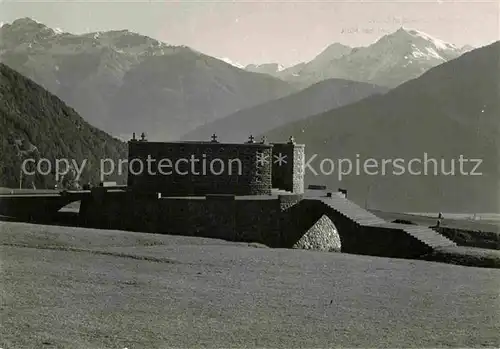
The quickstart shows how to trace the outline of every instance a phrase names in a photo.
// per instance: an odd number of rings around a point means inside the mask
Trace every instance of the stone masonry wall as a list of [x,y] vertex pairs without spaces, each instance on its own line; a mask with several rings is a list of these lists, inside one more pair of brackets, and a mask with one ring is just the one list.
[[156,233],[198,236],[224,239],[235,241],[260,242],[267,245],[278,246],[280,233],[280,203],[278,199],[246,200],[237,200],[231,195],[209,195],[206,199],[186,198],[158,198],[151,195],[138,195],[131,192],[124,192],[117,195],[94,195],[83,202],[81,208],[81,221],[83,225],[97,228],[118,229]]
[[[305,160],[304,145],[289,143],[274,143],[272,151],[273,155],[272,176],[272,183],[273,187],[289,191],[298,194],[304,193],[304,162]],[[277,161],[278,158],[283,158],[281,162]]]
[[305,149],[304,145],[295,145],[293,153],[293,164],[292,185],[293,189],[292,192],[297,193],[304,193],[304,187],[305,165]]
[[293,248],[317,250],[331,252],[341,252],[341,240],[337,228],[329,218],[324,214],[318,221],[316,221],[312,227],[306,231],[304,235],[293,245]]
[[[271,194],[272,179],[271,174],[271,145],[257,143],[247,144],[226,144],[215,142],[195,142],[169,143],[134,141],[129,141],[129,162],[131,169],[128,173],[128,188],[138,192],[159,192],[171,196],[202,196],[208,194],[254,195]],[[146,168],[148,156],[155,161],[149,161],[150,171]],[[269,161],[258,161],[260,156]]]
[[83,225],[97,228],[116,229],[153,233],[172,234],[217,238],[236,241],[259,242],[271,247],[284,247],[291,248],[315,222],[314,217],[305,225],[300,224],[304,219],[299,217],[302,213],[309,216],[307,211],[302,211],[299,206],[303,200],[301,195],[283,195],[278,198],[238,199],[231,195],[209,195],[206,199],[196,198],[158,198],[151,194],[139,194],[132,192],[107,193],[101,188],[97,188],[90,197],[82,202],[81,209],[81,221]]
[[[289,248],[311,248],[327,250],[337,250],[340,244],[341,252],[400,258],[412,258],[431,252],[427,246],[400,230],[373,226],[360,226],[320,201],[312,199],[302,199],[301,195],[284,195],[274,199],[237,199],[231,195],[217,195],[209,196],[205,199],[189,198],[158,198],[151,195],[138,195],[131,192],[105,193],[101,190],[94,190],[92,196],[82,201],[81,212],[82,225],[96,228],[119,229],[153,233],[174,234],[216,238],[235,241],[256,242],[272,247]],[[340,241],[339,245],[335,234],[333,230],[337,231]]]

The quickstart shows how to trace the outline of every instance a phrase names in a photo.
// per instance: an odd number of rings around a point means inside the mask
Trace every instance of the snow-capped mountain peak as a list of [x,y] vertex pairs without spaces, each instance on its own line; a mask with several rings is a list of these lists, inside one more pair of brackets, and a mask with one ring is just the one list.
[[20,18],[15,20],[11,23],[4,22],[0,22],[0,27],[5,28],[9,30],[13,30],[20,33],[21,32],[41,33],[44,35],[58,35],[64,33],[63,29],[57,28],[52,29],[48,27],[42,23],[32,18],[28,17],[23,17],[25,18]]
[[25,18],[19,18],[15,20],[10,24],[13,26],[28,27],[32,26],[33,27],[43,28],[46,28],[46,26],[40,22],[32,18],[28,17],[23,17]]
[[60,28],[54,29],[48,27],[42,23],[29,17],[22,18],[18,18],[10,23],[1,23],[2,37],[1,43],[3,47],[11,47],[9,48],[18,47],[20,48],[25,47],[31,49],[37,50],[41,48],[41,42],[45,42],[58,39],[63,32]]
[[446,41],[441,40],[419,30],[412,28],[402,27],[402,29],[412,36],[414,37],[423,39],[432,43],[434,46],[440,50],[447,50],[451,49],[455,50],[459,48],[453,44],[445,42]]
[[441,63],[457,57],[465,51],[453,44],[444,41],[414,28],[402,27],[395,32],[384,36],[371,46],[377,51],[384,52],[389,48],[393,55],[406,56],[411,56],[418,60],[436,61]]
[[429,69],[458,57],[465,52],[465,48],[460,48],[416,29],[401,27],[396,31],[381,37],[371,45],[352,48],[337,43],[331,45],[311,61],[303,65],[287,69],[281,77],[287,81],[291,81],[306,87],[323,80],[333,78],[351,80],[371,83],[383,86],[395,87],[404,82],[417,77]]

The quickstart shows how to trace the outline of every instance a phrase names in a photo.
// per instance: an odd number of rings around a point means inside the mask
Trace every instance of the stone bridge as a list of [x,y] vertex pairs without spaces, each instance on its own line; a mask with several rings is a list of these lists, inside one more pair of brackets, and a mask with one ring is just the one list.
[[[311,212],[307,215],[316,218],[326,214],[338,229],[341,238],[342,252],[386,257],[407,258],[419,257],[439,248],[456,246],[456,243],[450,240],[436,231],[426,226],[391,223],[384,220],[347,199],[340,193],[326,193],[315,197],[308,196],[300,204]],[[305,217],[303,213],[298,212],[294,215]]]

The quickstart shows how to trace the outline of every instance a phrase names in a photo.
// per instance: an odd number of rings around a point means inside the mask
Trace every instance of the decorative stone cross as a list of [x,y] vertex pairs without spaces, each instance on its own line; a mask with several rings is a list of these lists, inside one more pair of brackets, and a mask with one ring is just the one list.
[[267,139],[264,135],[261,140],[261,141],[262,144],[266,144],[267,143]]
[[133,134],[132,141],[136,141],[136,133],[134,132]]
[[248,143],[254,143],[254,136],[252,135],[250,135]]
[[144,132],[142,132],[141,135],[141,141],[146,141],[146,136]]
[[295,144],[295,138],[292,136],[290,136],[289,141],[288,143],[291,144]]
[[214,133],[212,136],[212,137],[211,141],[214,142],[218,142],[217,139],[218,138],[216,134]]

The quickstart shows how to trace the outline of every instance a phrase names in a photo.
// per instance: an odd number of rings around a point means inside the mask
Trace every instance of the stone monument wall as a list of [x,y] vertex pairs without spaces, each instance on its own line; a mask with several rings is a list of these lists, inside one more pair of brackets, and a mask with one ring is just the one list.
[[288,191],[293,193],[300,194],[304,193],[304,151],[305,147],[303,145],[292,143],[274,143],[272,150],[273,155],[272,174],[272,183],[273,187]]
[[[207,194],[262,195],[271,195],[272,180],[271,175],[271,145],[257,143],[237,144],[224,144],[216,142],[173,142],[169,143],[140,141],[129,141],[129,161],[128,186],[131,190],[139,192],[158,192],[170,196],[203,196]],[[147,166],[148,158],[154,160]]]

